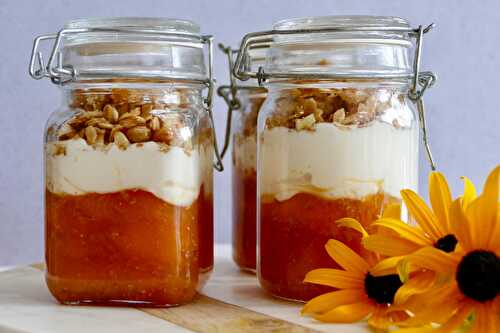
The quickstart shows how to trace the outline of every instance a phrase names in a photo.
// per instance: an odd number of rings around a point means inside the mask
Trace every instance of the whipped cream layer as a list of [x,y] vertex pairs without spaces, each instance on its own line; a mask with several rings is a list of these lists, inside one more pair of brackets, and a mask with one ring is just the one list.
[[[173,146],[166,151],[161,151],[159,143],[151,142],[130,145],[126,150],[121,150],[113,144],[103,149],[95,149],[87,144],[83,139],[47,143],[46,166],[46,181],[48,190],[57,194],[78,195],[90,193],[110,193],[125,190],[139,189],[150,192],[159,198],[171,204],[179,206],[190,206],[198,197],[203,178],[206,173],[199,164],[212,159],[205,155],[203,148],[201,153],[196,149],[188,153],[181,148]],[[64,146],[65,154],[51,154]]]
[[257,142],[256,135],[245,136],[241,135],[239,136],[235,136],[233,142],[233,148],[234,160],[237,167],[243,170],[248,171],[255,171],[257,167]]
[[381,192],[385,192],[396,198],[400,198],[400,190],[404,188],[417,189],[418,179],[418,134],[416,126],[409,128],[395,128],[392,124],[376,121],[366,127],[352,128],[342,128],[330,123],[317,123],[311,131],[304,130],[300,131],[283,127],[275,127],[264,131],[259,135],[262,142],[259,149],[261,169],[260,194],[270,195],[279,201],[287,200],[299,192],[315,194],[327,198],[349,198],[358,199]]

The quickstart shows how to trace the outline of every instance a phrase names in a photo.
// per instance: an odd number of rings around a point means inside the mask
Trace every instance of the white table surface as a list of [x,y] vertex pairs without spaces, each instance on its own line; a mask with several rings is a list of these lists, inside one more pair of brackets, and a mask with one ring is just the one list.
[[[138,332],[159,332],[180,333],[191,332],[186,329],[152,316],[144,312],[129,308],[96,307],[80,306],[63,306],[56,303],[46,288],[42,272],[34,268],[28,267],[21,267],[3,271],[0,275],[0,333],[86,333],[115,332],[119,333]],[[322,332],[345,333],[358,333],[371,332],[365,324],[338,325],[318,323],[309,318],[300,316],[301,305],[272,298],[265,294],[259,287],[255,276],[239,271],[230,258],[230,247],[226,245],[216,245],[216,262],[214,272],[202,293],[213,298]]]

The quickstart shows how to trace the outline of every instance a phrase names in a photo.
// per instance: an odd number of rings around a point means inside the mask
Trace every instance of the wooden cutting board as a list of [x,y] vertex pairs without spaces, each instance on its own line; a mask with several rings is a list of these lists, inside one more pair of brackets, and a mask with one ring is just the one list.
[[230,260],[230,250],[228,246],[216,246],[216,263],[215,270],[200,296],[192,303],[179,307],[164,309],[122,308],[78,306],[64,306],[57,304],[46,288],[42,267],[36,266],[17,268],[0,273],[0,333],[92,333],[162,332],[177,333],[193,332],[242,333],[254,332],[271,333],[285,332],[298,333],[322,332],[345,333],[360,333],[371,332],[365,324],[337,325],[317,323],[310,319],[300,316],[301,305],[274,299],[265,294],[259,287],[255,276],[240,272]]

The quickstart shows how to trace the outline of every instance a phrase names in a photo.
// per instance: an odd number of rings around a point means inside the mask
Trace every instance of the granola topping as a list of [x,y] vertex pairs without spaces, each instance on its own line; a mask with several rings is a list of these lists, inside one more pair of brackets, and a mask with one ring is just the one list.
[[[177,146],[187,150],[192,150],[192,138],[186,139],[185,134],[180,131],[187,126],[183,118],[172,113],[166,115],[165,111],[170,105],[164,101],[154,100],[144,92],[122,89],[113,89],[111,93],[98,91],[86,92],[75,92],[73,96],[72,107],[79,111],[74,116],[56,130],[58,140],[62,141],[81,138],[94,148],[102,148],[114,143],[121,149],[126,149],[132,143],[154,141],[160,144]],[[179,93],[180,104],[175,104],[176,109],[186,105],[186,97]]]
[[[390,111],[399,109],[403,103],[401,93],[387,89],[358,89],[346,88],[342,89],[332,88],[298,88],[285,90],[277,100],[275,111],[266,120],[266,128],[283,127],[299,130],[313,130],[316,123],[331,123],[341,127],[351,128],[368,126],[372,122]],[[397,124],[401,127],[409,127],[408,119],[396,119]]]

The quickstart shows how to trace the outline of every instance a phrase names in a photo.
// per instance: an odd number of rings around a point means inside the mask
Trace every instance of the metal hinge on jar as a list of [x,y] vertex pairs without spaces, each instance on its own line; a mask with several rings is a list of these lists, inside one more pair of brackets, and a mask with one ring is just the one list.
[[240,110],[242,106],[240,100],[237,95],[239,91],[260,91],[261,89],[258,85],[254,86],[241,85],[237,85],[236,78],[233,73],[234,63],[233,56],[238,54],[239,50],[227,46],[227,47],[220,43],[219,46],[220,50],[226,54],[228,61],[230,80],[230,85],[222,85],[218,87],[217,92],[218,95],[223,98],[227,105],[228,109],[226,119],[226,126],[224,143],[221,155],[223,159],[229,147],[232,129],[232,115],[233,111]]
[[[436,171],[436,166],[430,148],[428,134],[425,117],[425,109],[423,99],[424,92],[436,82],[436,75],[430,71],[420,72],[420,62],[423,38],[423,35],[431,30],[435,27],[434,22],[426,27],[421,26],[414,28],[396,26],[376,27],[341,27],[306,29],[286,30],[273,30],[257,32],[246,34],[242,40],[236,60],[233,69],[233,75],[240,80],[245,81],[251,79],[256,79],[261,86],[267,79],[281,79],[331,80],[368,79],[406,79],[411,80],[411,86],[408,96],[412,102],[416,105],[422,132],[423,142],[431,169]],[[410,37],[415,38],[415,52],[413,66],[413,70],[411,74],[398,74],[376,73],[365,74],[353,73],[348,75],[329,73],[299,72],[301,73],[276,72],[266,73],[261,65],[256,72],[251,70],[246,62],[248,50],[252,48],[268,48],[273,42],[275,36],[308,34],[335,33],[337,32],[382,32],[406,34]]]
[[[207,89],[207,94],[203,99],[205,109],[208,113],[212,128],[214,132],[214,152],[216,159],[214,163],[214,168],[218,171],[224,171],[221,154],[219,152],[213,115],[213,96],[215,84],[215,80],[213,76],[213,37],[208,35],[201,35],[186,33],[167,32],[144,29],[114,28],[85,28],[83,29],[62,29],[56,34],[49,34],[36,37],[33,44],[29,67],[29,73],[32,78],[38,80],[44,78],[50,78],[53,83],[61,85],[70,82],[74,82],[86,77],[144,78],[148,79],[169,80],[182,82],[197,83],[205,85]],[[110,72],[100,72],[85,71],[85,73],[80,73],[71,66],[62,64],[62,57],[59,49],[63,38],[71,34],[88,33],[95,33],[97,32],[112,33],[143,34],[170,37],[188,38],[190,43],[198,43],[208,48],[208,76],[203,79],[196,79],[173,75],[166,76],[162,74],[153,72],[114,71]],[[44,64],[42,52],[38,50],[41,42],[48,40],[54,40],[47,65]]]

